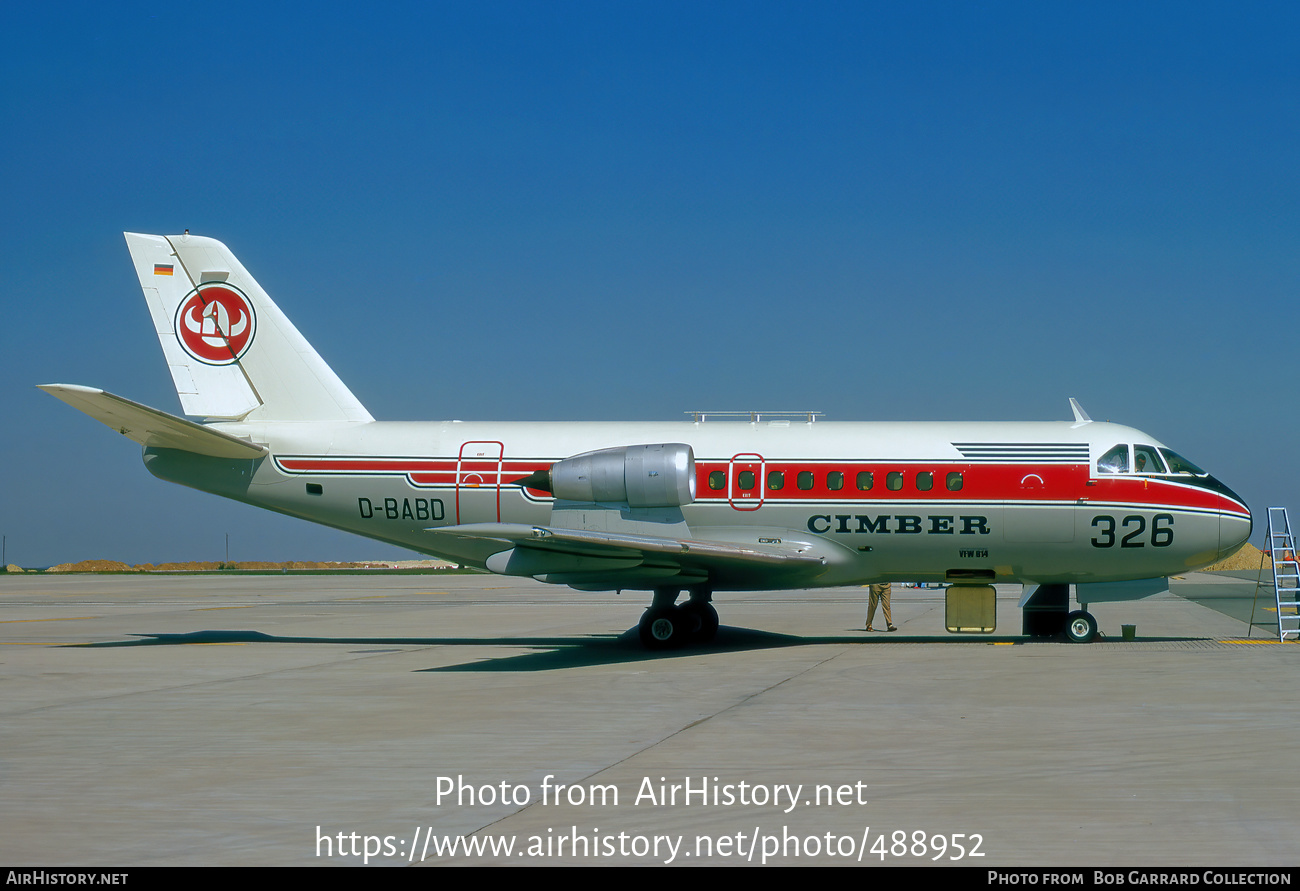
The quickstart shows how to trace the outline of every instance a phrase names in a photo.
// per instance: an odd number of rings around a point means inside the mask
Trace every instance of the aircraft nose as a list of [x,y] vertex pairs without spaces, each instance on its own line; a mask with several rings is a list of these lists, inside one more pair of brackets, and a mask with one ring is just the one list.
[[1220,512],[1218,559],[1224,559],[1239,550],[1250,537],[1253,527],[1253,516],[1243,500],[1225,486],[1222,490],[1246,509],[1245,517],[1236,513]]

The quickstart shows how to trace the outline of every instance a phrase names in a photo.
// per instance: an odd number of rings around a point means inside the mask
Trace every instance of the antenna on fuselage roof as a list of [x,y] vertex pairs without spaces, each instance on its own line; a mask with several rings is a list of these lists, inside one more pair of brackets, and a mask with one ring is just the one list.
[[1074,426],[1079,426],[1093,421],[1082,408],[1078,401],[1074,397],[1070,397],[1069,400],[1074,416],[1075,422]]
[[810,424],[814,422],[825,413],[817,411],[688,411],[684,414],[691,415],[694,423],[703,423],[711,417],[732,420],[747,420],[752,423],[758,423],[765,419],[772,420],[789,420],[798,419]]

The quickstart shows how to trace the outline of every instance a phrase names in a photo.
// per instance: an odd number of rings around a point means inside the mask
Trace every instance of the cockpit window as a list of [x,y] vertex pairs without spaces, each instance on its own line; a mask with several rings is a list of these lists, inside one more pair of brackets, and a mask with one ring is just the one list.
[[1171,450],[1163,447],[1160,451],[1168,463],[1170,473],[1177,474],[1190,474],[1198,476],[1206,476],[1207,472]]
[[1098,460],[1097,468],[1099,473],[1127,473],[1129,468],[1129,453],[1127,444],[1115,445]]
[[[1203,477],[1208,476],[1206,471],[1171,450],[1147,445],[1132,445],[1132,472],[1137,474],[1188,475]],[[1129,445],[1121,444],[1110,448],[1097,462],[1097,473],[1118,474],[1130,473],[1129,454]]]
[[[1096,461],[1096,470],[1099,477],[1088,485],[1104,485],[1105,475],[1133,474],[1147,481],[1142,484],[1146,486],[1161,479],[1186,486],[1193,486],[1217,492],[1241,504],[1241,498],[1203,469],[1167,448],[1141,444],[1117,444],[1107,451]],[[1140,518],[1135,516],[1126,518],[1137,522]],[[1115,483],[1121,480],[1111,476]]]
[[1154,447],[1145,445],[1134,445],[1134,468],[1136,473],[1157,474],[1166,473],[1164,463]]

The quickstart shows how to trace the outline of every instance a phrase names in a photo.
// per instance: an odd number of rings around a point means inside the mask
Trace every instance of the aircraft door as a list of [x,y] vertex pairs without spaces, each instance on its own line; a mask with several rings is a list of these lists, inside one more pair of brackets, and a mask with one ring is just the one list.
[[503,443],[495,441],[464,442],[458,454],[455,480],[456,490],[456,523],[500,522],[500,494],[504,448]]
[[731,457],[728,478],[728,501],[734,509],[744,511],[755,511],[762,506],[764,497],[765,462],[763,456],[755,453],[739,453]]

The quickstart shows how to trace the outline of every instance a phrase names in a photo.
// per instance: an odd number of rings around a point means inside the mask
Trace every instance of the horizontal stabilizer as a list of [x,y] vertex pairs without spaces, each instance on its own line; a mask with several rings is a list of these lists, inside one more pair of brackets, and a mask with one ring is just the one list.
[[75,385],[49,384],[38,387],[143,446],[176,449],[207,456],[225,458],[254,459],[267,454],[268,448],[134,402],[99,389]]

